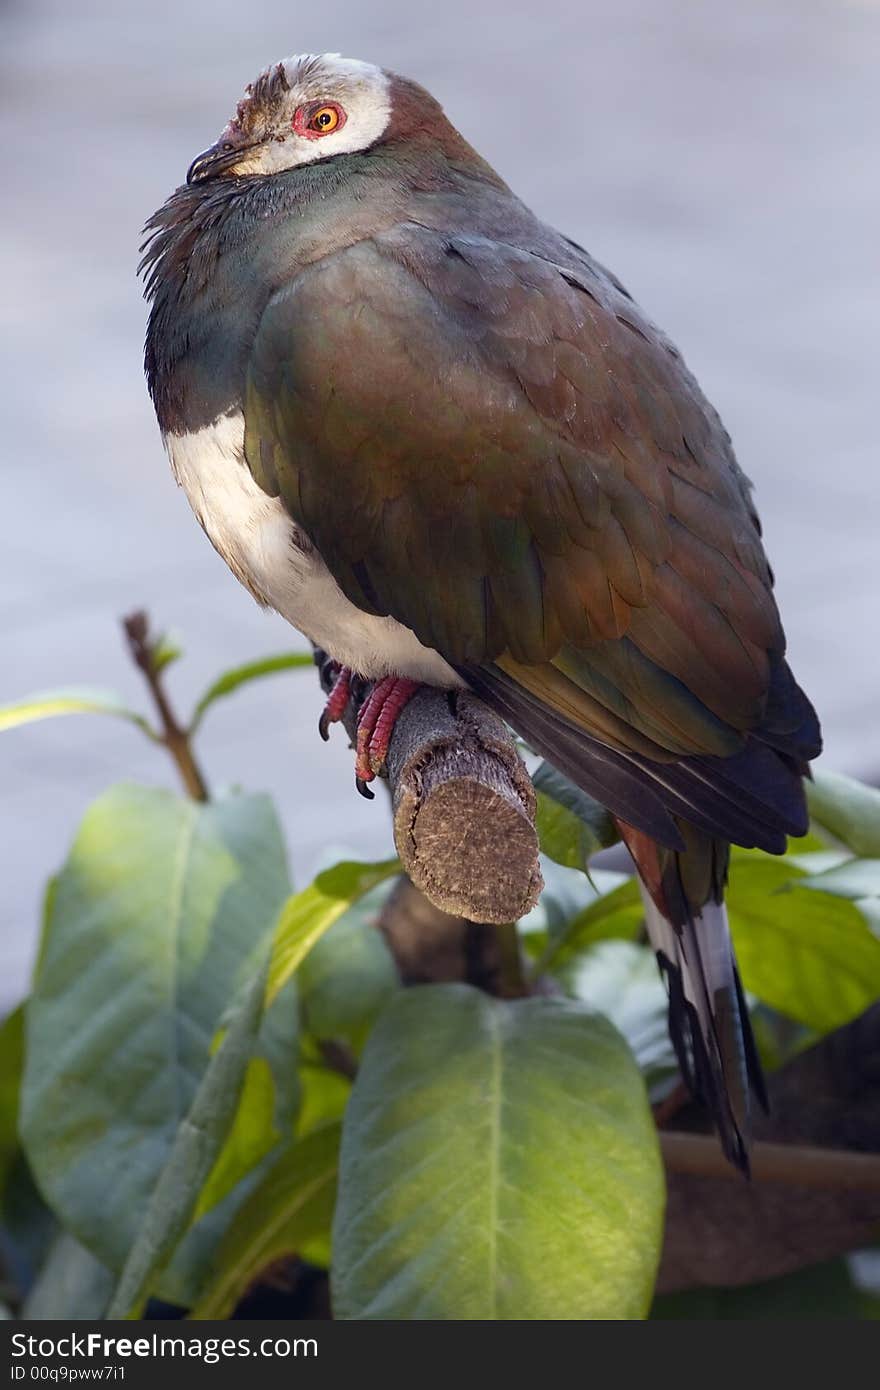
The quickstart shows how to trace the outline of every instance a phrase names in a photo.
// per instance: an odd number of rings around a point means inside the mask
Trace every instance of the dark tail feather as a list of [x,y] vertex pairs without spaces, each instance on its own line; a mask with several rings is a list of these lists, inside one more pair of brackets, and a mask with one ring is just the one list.
[[646,927],[668,988],[670,1033],[685,1084],[712,1112],[725,1154],[733,1164],[748,1176],[751,1127],[751,1091],[766,1109],[766,1090],[735,961],[722,896],[728,856],[728,847],[683,827],[688,848],[682,853],[667,852],[630,827],[619,822],[621,833],[637,865],[645,907]]

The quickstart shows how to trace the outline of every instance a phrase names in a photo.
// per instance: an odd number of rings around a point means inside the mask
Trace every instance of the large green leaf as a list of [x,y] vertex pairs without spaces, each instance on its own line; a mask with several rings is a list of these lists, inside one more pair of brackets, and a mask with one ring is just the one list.
[[357,1047],[393,992],[399,987],[399,976],[391,953],[377,926],[380,913],[393,887],[392,881],[386,881],[367,894],[346,911],[317,942],[301,964],[297,976],[302,1025],[317,1038],[347,1040]]
[[[301,1104],[299,1015],[298,998],[295,982],[290,980],[263,1017],[253,1056],[248,1061],[241,1093],[233,1122],[212,1170],[199,1195],[194,1221],[201,1222],[246,1176],[265,1169],[264,1159],[291,1134]],[[192,1288],[200,1289],[203,1271],[202,1242],[193,1238],[191,1251],[184,1247],[176,1262],[177,1266],[187,1264],[186,1276],[174,1302],[189,1303]],[[209,1243],[204,1252],[212,1252]],[[183,1259],[191,1253],[192,1260]]]
[[40,1273],[23,1306],[22,1317],[28,1320],[94,1320],[102,1317],[113,1287],[113,1274],[68,1233],[62,1232],[56,1236]]
[[[298,1116],[302,1092],[299,1058],[300,1045],[295,980],[290,982],[264,1013],[256,1039],[248,1039],[241,1053],[249,1057],[236,1107],[233,1092],[229,1110],[221,1108],[216,1114],[205,1162],[213,1163],[209,1175],[202,1181],[195,1211],[186,1218],[194,1222],[156,1282],[155,1292],[167,1301],[186,1308],[194,1303],[212,1270],[216,1247],[243,1201],[274,1160]],[[266,1086],[261,1100],[255,1103],[253,1083],[248,1089],[248,1078],[254,1069],[265,1074],[266,1063],[271,1077],[273,1106],[270,1112]],[[235,1021],[239,1008],[224,1016],[224,1029],[214,1040],[218,1045]],[[237,1082],[240,1059],[236,1057],[234,1077]],[[251,987],[258,989],[256,976]]]
[[548,929],[546,943],[534,967],[536,976],[548,970],[564,979],[565,971],[582,951],[602,940],[635,940],[643,929],[644,911],[636,878],[598,871],[593,876],[596,890],[590,902],[566,920],[552,923]]
[[242,1089],[232,1125],[216,1158],[210,1173],[200,1191],[194,1215],[196,1221],[216,1206],[278,1143],[281,1136],[275,1125],[275,1094],[271,1071],[266,1059],[255,1055],[247,1062]]
[[196,703],[190,723],[190,733],[195,732],[208,709],[217,701],[233,693],[246,683],[285,671],[307,667],[315,667],[312,653],[288,653],[255,660],[229,670],[212,683]]
[[267,1002],[271,1002],[278,992],[293,975],[322,936],[351,907],[379,884],[401,871],[397,859],[376,864],[343,862],[319,874],[308,887],[289,899],[282,910],[274,937],[269,975]]
[[136,725],[154,741],[159,737],[143,716],[127,707],[122,699],[114,693],[103,690],[83,687],[70,687],[31,695],[20,700],[0,707],[0,731],[47,718],[78,713],[94,713],[110,715],[128,720]]
[[540,998],[502,1003],[466,985],[435,985],[401,991],[393,998],[367,1044],[345,1118],[334,1234],[333,1298],[336,1317],[363,1319],[630,1319],[643,1317],[650,1302],[661,1240],[664,1186],[656,1136],[642,1081],[629,1050],[611,1024],[574,1001]]
[[565,973],[567,984],[576,997],[609,1019],[625,1038],[643,1072],[651,1084],[676,1070],[677,1064],[668,1029],[668,997],[658,967],[654,949],[627,940],[603,940],[576,956]]
[[68,1229],[112,1269],[122,1266],[195,1097],[220,1019],[257,969],[288,888],[284,851],[274,810],[267,798],[236,796],[202,806],[153,789],[123,786],[112,789],[90,808],[49,901],[41,952],[27,1018],[27,1054],[22,1096],[22,1134],[39,1186]]
[[813,781],[805,783],[811,817],[815,823],[853,850],[855,854],[866,857],[880,857],[880,790],[840,774],[817,769]]
[[[266,998],[271,1001],[264,1024],[262,1049],[271,1062],[272,1021],[278,1018],[296,972],[308,968],[313,950],[320,949],[322,934],[333,926],[348,927],[338,949],[307,979],[314,1019],[348,1036],[362,1033],[397,980],[387,950],[371,923],[388,889],[383,881],[398,868],[396,861],[381,865],[342,865],[321,874],[309,888],[289,899],[280,916],[274,937],[273,964],[277,969],[280,951],[284,967],[276,972]],[[274,1093],[259,1055],[250,1060],[234,1120],[199,1196],[195,1214],[197,1223],[162,1282],[161,1290],[170,1300],[188,1305],[214,1261],[217,1235],[232,1219],[227,1195],[250,1173],[249,1183],[237,1189],[243,1199],[265,1172],[279,1138],[291,1132],[294,1116],[290,1103],[284,1111],[285,1089],[277,1075]],[[350,1082],[343,1078],[327,1076],[324,1087],[338,1116]],[[307,1089],[308,1116],[298,1132],[305,1133],[315,1122],[316,1086]],[[280,1049],[280,1060],[290,1067],[296,1056],[289,1043]],[[315,1080],[306,1070],[301,1077]]]
[[869,924],[875,936],[880,937],[880,858],[864,859],[852,858],[842,863],[838,862],[818,873],[808,872],[808,876],[800,881],[800,886],[847,899],[853,902]]
[[281,1256],[299,1253],[329,1229],[335,1203],[340,1127],[336,1124],[322,1127],[292,1146],[273,1166],[238,1213],[216,1255],[213,1277],[190,1315],[195,1319],[222,1319],[228,1317],[238,1300],[262,1269]]
[[726,897],[735,947],[744,986],[777,1011],[822,1033],[838,1028],[859,1014],[880,996],[880,941],[873,935],[860,911],[848,900],[802,887],[803,871],[790,861],[763,856],[733,858]]
[[585,793],[549,763],[543,761],[533,775],[532,780],[538,796],[536,823],[542,852],[557,863],[570,868],[586,869],[591,857],[600,849],[616,843],[620,838],[610,814],[601,804]]
[[142,1317],[143,1305],[184,1234],[196,1208],[198,1196],[217,1159],[235,1116],[249,1059],[254,1049],[264,1004],[266,967],[256,973],[205,1071],[187,1113],[176,1132],[165,1163],[153,1189],[135,1239],[127,1255],[107,1315],[109,1319]]

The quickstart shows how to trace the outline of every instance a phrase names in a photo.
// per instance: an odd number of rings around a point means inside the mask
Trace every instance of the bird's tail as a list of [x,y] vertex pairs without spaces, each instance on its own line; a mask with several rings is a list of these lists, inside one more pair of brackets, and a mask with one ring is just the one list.
[[684,1081],[694,1096],[704,1102],[712,1112],[726,1157],[748,1176],[749,1162],[751,1093],[767,1108],[766,1090],[733,951],[723,897],[730,847],[679,821],[686,849],[678,852],[665,849],[639,831],[618,820],[620,832],[636,864],[645,905],[646,927],[668,988],[670,1032]]

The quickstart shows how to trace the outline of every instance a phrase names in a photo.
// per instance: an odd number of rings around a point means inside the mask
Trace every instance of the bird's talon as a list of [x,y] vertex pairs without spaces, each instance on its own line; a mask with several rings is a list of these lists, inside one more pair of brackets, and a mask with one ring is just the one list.
[[356,775],[359,789],[381,772],[385,764],[390,741],[397,717],[419,687],[419,683],[406,678],[389,676],[377,682],[361,709],[358,718],[356,746]]
[[375,799],[375,795],[369,787],[366,781],[356,775],[356,788],[359,794],[366,799],[371,800]]
[[351,696],[352,674],[350,668],[344,666],[340,667],[336,662],[331,662],[327,668],[328,674],[332,674],[332,685],[323,710],[318,722],[318,730],[321,737],[326,743],[329,739],[330,724],[342,721]]

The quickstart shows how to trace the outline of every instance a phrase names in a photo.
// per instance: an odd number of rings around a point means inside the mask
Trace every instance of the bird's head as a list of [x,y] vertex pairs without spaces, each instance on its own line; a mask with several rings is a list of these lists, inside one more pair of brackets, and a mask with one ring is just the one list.
[[265,70],[246,90],[235,113],[214,144],[195,158],[186,177],[189,184],[224,176],[269,175],[340,155],[368,150],[396,133],[433,129],[442,144],[453,138],[466,148],[432,97],[416,84],[362,61],[329,54],[293,56]]

